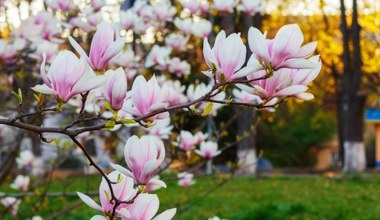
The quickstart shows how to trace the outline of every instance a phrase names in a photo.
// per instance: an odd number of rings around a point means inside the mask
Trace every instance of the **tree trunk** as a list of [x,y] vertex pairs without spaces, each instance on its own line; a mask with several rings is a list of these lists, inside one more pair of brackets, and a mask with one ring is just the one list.
[[343,153],[343,171],[348,172],[354,172],[363,171],[366,167],[366,163],[365,150],[363,140],[364,120],[365,96],[359,94],[362,74],[361,68],[362,64],[360,42],[360,27],[358,21],[358,12],[356,0],[353,0],[352,20],[350,28],[348,25],[346,13],[345,2],[344,0],[340,0],[341,20],[341,26],[343,49],[342,59],[344,66],[344,72],[341,77],[341,89],[337,91],[338,97],[338,113],[340,142]]
[[254,174],[256,171],[257,158],[256,153],[256,131],[255,127],[256,121],[256,110],[252,108],[237,108],[236,114],[238,114],[237,121],[238,127],[237,129],[239,137],[240,136],[244,138],[238,143],[237,155],[240,169],[240,172],[247,174]]
[[[236,108],[237,119],[238,129],[238,135],[244,137],[244,139],[238,143],[237,156],[238,164],[239,162],[240,172],[247,174],[254,174],[256,171],[257,160],[256,149],[256,131],[255,127],[256,121],[256,110],[252,108]],[[254,26],[258,28],[261,26],[261,18],[259,13],[253,17],[242,13],[243,23],[243,34],[247,39],[247,34],[250,27]],[[251,54],[247,44],[247,62]]]
[[342,136],[343,142],[344,160],[343,171],[348,172],[358,172],[362,171],[366,168],[366,164],[365,149],[363,141],[364,115],[365,96],[355,96],[354,97],[344,98],[341,102],[340,106],[341,110],[340,118],[342,127]]

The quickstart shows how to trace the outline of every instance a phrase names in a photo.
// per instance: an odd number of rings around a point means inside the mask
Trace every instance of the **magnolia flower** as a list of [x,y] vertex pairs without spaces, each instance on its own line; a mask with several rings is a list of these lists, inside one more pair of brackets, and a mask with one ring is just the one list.
[[137,183],[141,185],[145,185],[149,183],[151,178],[152,178],[165,158],[165,149],[163,143],[160,139],[155,138],[151,136],[143,136],[139,139],[137,136],[133,136],[129,138],[125,146],[124,153],[125,159],[128,166],[132,170],[132,175]]
[[59,10],[63,12],[69,11],[75,7],[72,0],[48,0],[44,2],[48,5],[48,6],[54,10]]
[[31,167],[33,164],[34,156],[32,152],[28,150],[27,150],[20,152],[19,158],[16,158],[16,160],[18,167],[19,168],[28,167],[26,166]]
[[0,40],[0,60],[6,61],[4,62],[11,61],[16,55],[17,51],[15,46],[14,45],[7,42],[1,39]]
[[199,150],[195,150],[195,154],[196,153],[202,157],[207,160],[209,160],[218,155],[222,152],[218,150],[218,146],[216,142],[208,141],[206,142],[202,142]]
[[261,0],[241,0],[241,5],[238,6],[238,9],[244,12],[248,15],[252,16],[253,15],[260,10],[261,2]]
[[169,56],[171,52],[171,49],[167,47],[161,47],[157,45],[154,45],[151,50],[146,59],[145,63],[145,67],[147,68],[157,65],[162,69],[164,69],[166,66],[169,59]]
[[93,30],[93,26],[88,23],[83,21],[80,17],[74,17],[70,19],[69,24],[73,26],[71,27],[75,27],[80,29],[84,31],[85,32],[89,32]]
[[269,40],[265,39],[265,35],[261,33],[258,29],[251,27],[248,34],[248,43],[253,54],[250,59],[254,63],[262,65],[265,68],[272,70],[278,70],[284,68],[299,69],[308,68],[315,68],[316,64],[306,59],[308,57],[315,51],[317,44],[315,41],[302,46],[304,38],[301,30],[297,24],[292,24],[290,25],[286,25],[280,28],[273,40]]
[[50,63],[55,57],[59,52],[59,45],[55,43],[53,43],[49,41],[43,40],[39,40],[41,41],[35,41],[33,45],[36,48],[35,51],[29,56],[41,61],[43,54],[45,54],[46,58],[46,62]]
[[166,102],[170,104],[171,105],[176,105],[184,103],[188,100],[186,96],[183,93],[185,89],[185,86],[181,85],[180,81],[175,81],[167,80],[162,86],[162,95],[164,98],[164,102]]
[[127,80],[126,75],[123,69],[121,67],[114,71],[112,70],[108,70],[105,74],[105,75],[108,79],[107,83],[103,86],[103,88],[102,92],[103,96],[110,104],[113,110],[117,111],[121,109],[124,103],[127,93]]
[[212,30],[212,26],[211,22],[205,19],[200,19],[199,21],[192,24],[191,29],[191,33],[196,36],[202,38],[207,38]]
[[91,0],[91,4],[92,8],[96,11],[100,10],[102,7],[106,5],[106,1],[104,0]]
[[15,220],[18,212],[19,206],[21,202],[20,200],[13,197],[5,197],[0,199],[0,203],[7,209],[5,210],[10,210],[10,213]]
[[189,39],[189,37],[186,37],[180,34],[174,33],[173,33],[169,35],[165,38],[165,41],[166,45],[170,47],[171,49],[179,51],[183,51],[186,50],[187,43]]
[[175,7],[172,6],[169,1],[161,1],[156,4],[155,4],[153,8],[153,12],[155,20],[159,22],[172,21],[174,14],[175,16],[176,11]]
[[196,182],[193,179],[193,177],[194,175],[190,173],[184,172],[180,173],[176,176],[179,178],[178,183],[178,185],[184,188],[188,188],[189,186],[194,184]]
[[[115,64],[119,66],[121,66],[127,69],[131,68],[135,68],[139,66],[139,62],[141,58],[139,56],[135,55],[134,51],[130,48],[125,51],[120,52],[119,54],[110,61],[110,63]],[[128,79],[130,79],[129,77]]]
[[207,0],[200,0],[200,12],[203,14],[208,14],[210,10],[210,8],[209,1]]
[[146,186],[144,192],[149,193],[153,191],[155,191],[161,188],[166,188],[166,184],[160,184],[165,182],[161,181],[158,175],[156,175],[151,178],[149,182]]
[[179,140],[179,148],[185,151],[190,151],[196,148],[195,147],[195,146],[200,143],[198,137],[193,135],[192,134],[191,132],[184,130],[183,129],[180,133]]
[[[131,101],[132,107],[127,106],[124,110],[129,113],[136,116],[142,116],[164,107],[168,105],[164,101],[164,97],[161,89],[157,81],[155,75],[147,82],[143,76],[139,75],[134,81],[132,86],[131,95]],[[146,120],[163,119],[169,117],[167,112],[166,113],[162,113],[155,115],[150,118]]]
[[149,135],[160,137],[162,139],[168,139],[172,129],[173,129],[173,126],[169,123],[171,123],[170,118],[165,118],[167,119],[158,120],[157,119],[153,125],[153,126],[144,129],[147,130],[147,131]]
[[159,200],[157,196],[158,195],[142,193],[136,198],[132,204],[128,205],[128,207],[127,208],[130,214],[130,217],[124,218],[121,219],[126,220],[171,220],[174,216],[176,212],[176,208],[173,208],[165,211],[155,217],[159,207]]
[[[116,182],[116,184],[112,184],[112,188],[115,196],[117,200],[124,201],[128,201],[132,199],[136,195],[137,191],[133,187],[133,179],[118,172],[119,171],[114,171],[107,175],[112,182]],[[77,193],[81,200],[90,207],[96,210],[103,212],[106,216],[110,216],[113,210],[115,203],[113,200],[111,203],[111,194],[109,186],[106,180],[103,177],[101,183],[99,187],[99,196],[101,205],[98,204],[88,196],[82,193],[78,192]],[[129,215],[124,210],[127,205],[125,204],[120,204],[117,208],[116,216],[120,216]]]
[[129,10],[125,11],[120,11],[119,17],[121,26],[125,29],[132,29],[134,28],[136,23],[140,20],[139,16],[133,11],[132,10]]
[[[272,77],[266,79],[255,81],[251,83],[252,87],[243,85],[237,85],[239,87],[247,92],[257,96],[259,103],[263,102],[264,99],[268,102],[263,106],[268,106],[272,105],[277,104],[278,100],[277,97],[293,96],[300,99],[305,100],[309,100],[313,98],[313,95],[305,92],[308,89],[307,84],[316,78],[321,69],[321,61],[319,61],[319,56],[315,56],[307,60],[318,67],[314,69],[302,69],[298,70],[292,69],[281,69],[274,72]],[[246,77],[249,79],[255,78],[253,74]]]
[[[292,79],[291,84],[294,85],[301,85],[306,86],[317,77],[322,67],[322,64],[320,60],[319,61],[319,56],[314,56],[308,60],[313,61],[311,62],[317,63],[317,68],[313,69],[308,69],[290,70],[290,78]],[[310,100],[314,98],[313,94],[303,92],[305,93],[298,93],[293,96],[302,100]]]
[[234,11],[235,3],[236,5],[235,0],[213,0],[214,5],[215,9],[221,12],[230,13],[232,13]]
[[212,50],[206,38],[204,39],[203,52],[205,60],[207,64],[211,70],[204,72],[209,77],[213,78],[212,74],[216,74],[216,78],[218,81],[225,80],[229,81],[234,79],[243,77],[262,68],[260,65],[253,66],[249,66],[242,68],[245,62],[246,56],[246,48],[242,41],[239,34],[234,33],[229,35],[226,39],[225,31],[221,31],[217,36]]
[[98,12],[87,14],[86,17],[88,24],[89,24],[94,28],[95,28],[100,24],[103,22],[103,16],[101,12],[99,10]]
[[191,18],[179,19],[181,18],[176,17],[174,20],[174,22],[175,26],[185,34],[190,34],[192,31],[193,22]]
[[84,93],[89,91],[100,86],[104,83],[104,76],[96,76],[93,72],[89,67],[86,62],[83,58],[79,59],[70,51],[64,50],[59,53],[52,63],[46,75],[45,67],[46,57],[43,57],[43,61],[40,68],[41,76],[45,84],[36,86],[32,88],[34,91],[39,92],[43,94],[53,95],[59,100],[65,103],[72,97],[78,94]]
[[181,61],[178,57],[175,57],[169,61],[168,64],[168,68],[169,72],[176,74],[179,77],[183,75],[186,75],[190,74],[191,68],[190,64],[185,60]]
[[[211,91],[213,85],[211,84],[207,85],[203,83],[200,84],[196,86],[192,83],[188,88],[186,92],[186,94],[189,100],[192,101],[196,100],[200,98],[210,91]],[[223,107],[223,105],[222,104],[214,103],[210,112],[210,114],[215,116],[217,114],[217,110],[221,107]],[[226,95],[226,93],[225,92],[221,92],[219,93],[213,97],[213,99],[218,100],[224,100]],[[197,106],[200,111],[204,111],[208,104],[207,102],[203,102],[198,106]]]
[[11,184],[11,188],[16,189],[22,191],[26,191],[30,182],[30,177],[28,176],[18,175],[15,179],[13,183]]
[[195,0],[186,0],[182,2],[182,6],[188,10],[192,15],[197,13],[200,7],[200,5],[199,1]]
[[75,49],[81,56],[86,57],[91,66],[96,70],[103,70],[107,65],[111,59],[118,55],[121,50],[123,49],[125,42],[124,38],[119,38],[114,30],[109,23],[104,22],[99,25],[97,30],[92,40],[89,54],[88,58],[85,52],[75,40],[72,37],[68,37],[71,44]]
[[262,100],[257,96],[247,92],[243,90],[237,89],[233,89],[232,93],[235,98],[236,101],[239,102],[244,103],[257,104],[261,104],[262,102]]

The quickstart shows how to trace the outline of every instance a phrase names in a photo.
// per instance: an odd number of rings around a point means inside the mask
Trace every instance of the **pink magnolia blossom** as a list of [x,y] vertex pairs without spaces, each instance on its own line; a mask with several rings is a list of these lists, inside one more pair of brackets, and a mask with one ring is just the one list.
[[180,135],[178,138],[179,144],[179,148],[185,151],[190,151],[194,149],[195,149],[196,145],[203,141],[203,137],[201,132],[199,132],[195,135],[194,136],[191,132],[184,130],[183,129],[180,133]]
[[[198,85],[191,84],[187,89],[186,94],[189,100],[192,101],[199,99],[211,90],[213,86],[211,83],[207,85],[203,83],[202,83]],[[210,114],[214,116],[217,114],[217,110],[223,106],[222,104],[214,103],[212,108]],[[226,92],[221,92],[219,93],[213,97],[213,99],[218,100],[224,100],[226,96]],[[197,108],[202,112],[207,107],[208,103],[206,102],[202,102]]]
[[86,15],[86,17],[88,24],[89,24],[93,27],[95,28],[103,22],[103,16],[101,12],[99,10],[98,12],[90,13]]
[[88,23],[83,21],[82,18],[78,17],[74,17],[70,19],[69,24],[73,26],[72,27],[78,28],[84,31],[85,32],[89,32],[93,30],[95,28],[90,24]]
[[171,220],[174,216],[176,212],[176,208],[170,209],[163,212],[155,217],[159,207],[159,200],[157,196],[158,195],[142,193],[135,200],[133,204],[129,204],[127,208],[130,214],[130,217],[124,217],[121,219],[126,220]]
[[154,175],[163,161],[165,157],[165,149],[162,141],[156,137],[148,136],[143,136],[139,139],[137,136],[133,136],[129,138],[125,146],[124,153],[125,159],[128,166],[132,170],[132,175],[137,183],[141,185],[145,185],[149,183],[151,179]]
[[167,80],[162,86],[162,92],[164,99],[164,101],[170,104],[171,105],[176,105],[184,103],[188,100],[186,96],[183,93],[185,89],[185,86],[181,85],[180,81],[175,81]]
[[165,38],[165,42],[167,46],[168,46],[174,50],[179,51],[183,51],[187,49],[187,43],[189,39],[189,37],[186,37],[180,34],[174,33],[172,33]]
[[117,111],[121,109],[124,103],[127,93],[127,80],[126,75],[123,69],[121,67],[116,70],[108,70],[105,74],[105,75],[108,79],[107,83],[103,86],[103,90],[102,92],[103,96],[110,104],[113,110]]
[[161,47],[157,45],[154,45],[151,50],[146,59],[145,63],[145,67],[148,68],[156,65],[161,69],[165,69],[167,64],[168,64],[169,58],[170,52],[171,54],[171,49],[168,47]]
[[97,30],[92,40],[89,54],[88,58],[85,52],[81,47],[73,38],[69,37],[69,40],[71,44],[75,49],[81,56],[86,57],[91,66],[96,70],[102,70],[106,67],[110,60],[119,54],[124,47],[125,41],[123,38],[119,38],[115,31],[109,23],[104,22],[99,25]]
[[92,8],[96,11],[100,10],[101,8],[107,4],[105,0],[91,0],[91,4]]
[[195,150],[196,153],[202,157],[207,160],[209,160],[218,155],[222,152],[218,150],[218,146],[216,142],[208,141],[201,143],[200,148],[199,150]]
[[153,6],[153,10],[154,18],[156,21],[161,22],[172,21],[173,17],[174,16],[176,12],[176,8],[171,5],[170,2],[171,1],[159,1],[158,3]]
[[200,0],[200,10],[201,14],[208,14],[210,10],[210,8],[209,1],[207,0]]
[[236,101],[239,102],[244,103],[257,104],[261,104],[262,102],[262,100],[257,96],[247,92],[243,90],[237,89],[235,89],[231,92],[233,92],[233,96],[234,96]]
[[168,61],[168,68],[169,72],[173,73],[179,77],[185,75],[189,75],[191,70],[191,65],[185,60],[180,60],[180,58],[176,57],[175,57]]
[[212,26],[211,22],[205,19],[201,19],[198,21],[193,23],[191,27],[191,33],[196,36],[202,38],[207,38],[212,30]]
[[198,12],[200,8],[200,4],[198,0],[186,0],[182,2],[183,7],[189,11],[192,15],[197,13]]
[[5,210],[10,210],[10,212],[13,218],[16,219],[17,219],[17,217],[19,206],[21,202],[22,201],[14,197],[5,197],[0,199],[0,203],[7,209]]
[[308,57],[315,51],[317,44],[315,41],[302,46],[304,38],[301,30],[297,24],[284,25],[277,33],[273,40],[269,40],[265,39],[265,35],[261,33],[258,29],[251,27],[248,34],[248,40],[250,48],[253,54],[250,58],[251,62],[262,65],[265,68],[274,70],[278,70],[282,68],[290,68],[294,69],[307,68],[311,69],[316,67],[316,64],[306,59]]
[[[317,67],[314,69],[308,69],[290,70],[290,78],[292,79],[291,84],[294,85],[302,85],[306,86],[315,79],[318,75],[322,67],[322,64],[320,60],[319,61],[319,56],[314,56],[309,59],[309,60],[315,63],[317,63]],[[294,95],[296,98],[307,101],[313,99],[314,97],[311,93],[307,93],[305,92],[303,93],[299,93]]]
[[35,50],[30,56],[38,60],[41,60],[43,55],[44,53],[46,57],[46,62],[50,63],[55,57],[59,52],[59,45],[55,43],[49,42],[51,41],[42,40],[40,41],[35,41],[33,45],[36,49]]
[[[133,115],[138,116],[142,116],[164,107],[168,105],[167,104],[164,99],[165,98],[161,88],[158,83],[154,75],[150,80],[146,81],[144,77],[140,75],[134,80],[130,94],[131,94],[131,101],[132,107],[128,106],[124,108],[125,111]],[[164,113],[160,113],[147,120],[163,119],[168,117],[168,112]]]
[[[116,184],[112,184],[112,188],[115,196],[118,200],[123,201],[128,201],[132,199],[136,195],[137,191],[133,187],[133,179],[117,171],[114,171],[107,175],[112,182],[116,182]],[[103,212],[106,216],[110,216],[113,210],[115,203],[110,201],[112,199],[109,186],[106,180],[103,177],[101,183],[99,187],[99,196],[101,205],[98,204],[88,196],[82,193],[78,192],[77,193],[81,200],[90,207],[96,210]],[[117,207],[116,216],[124,216],[118,212],[124,209],[128,205],[124,204],[121,204]]]
[[174,22],[175,26],[185,34],[190,34],[192,31],[193,22],[191,18],[179,19],[181,18],[176,17],[174,20]]
[[261,6],[261,1],[263,0],[241,0],[241,5],[238,6],[238,9],[244,12],[248,15],[252,16],[253,15],[259,11]]
[[26,191],[28,188],[30,181],[30,177],[28,176],[18,175],[15,179],[13,183],[11,184],[11,188],[16,189],[22,191]]
[[171,124],[170,118],[165,118],[167,119],[158,120],[157,119],[153,125],[153,126],[144,129],[147,130],[147,131],[149,135],[160,137],[162,139],[168,139],[173,127]]
[[193,181],[193,176],[195,176],[191,173],[184,172],[180,173],[177,176],[179,180],[178,181],[178,185],[184,188],[187,188],[195,183],[194,179]]
[[31,167],[33,164],[34,156],[32,152],[28,150],[23,150],[25,151],[21,151],[18,158],[16,158],[16,160],[18,168],[29,167]]
[[[309,100],[313,98],[313,95],[305,92],[308,89],[307,84],[316,78],[321,69],[321,61],[319,60],[319,56],[314,56],[307,61],[314,64],[317,67],[313,69],[301,69],[297,70],[293,69],[282,69],[275,71],[272,77],[266,79],[255,81],[251,83],[252,87],[241,85],[238,86],[247,92],[257,96],[259,102],[267,101],[266,106],[272,105],[277,103],[278,99],[277,97],[282,97],[293,96],[300,99],[305,100]],[[248,80],[257,77],[252,75],[247,76]]]
[[45,84],[36,86],[32,88],[34,91],[49,95],[53,95],[59,100],[65,103],[72,97],[78,94],[84,93],[93,89],[101,86],[104,82],[104,76],[96,76],[93,72],[89,67],[84,59],[78,59],[75,54],[69,51],[65,50],[59,53],[52,63],[46,75],[45,66],[46,59],[45,55],[41,67],[41,77]]
[[128,10],[126,11],[120,11],[119,17],[120,19],[120,23],[123,28],[128,30],[129,29],[133,29],[138,22],[140,21],[140,17],[132,10]]
[[59,10],[63,12],[66,12],[74,8],[75,6],[72,0],[48,0],[44,2],[48,5],[48,6],[54,10]]
[[215,9],[221,12],[227,13],[231,13],[233,12],[236,5],[236,4],[235,0],[213,0],[214,5]]
[[[115,64],[119,66],[123,67],[127,69],[138,68],[139,66],[139,62],[141,58],[137,55],[134,52],[132,48],[128,48],[127,50],[121,52],[115,57],[110,61],[110,63]],[[132,78],[128,78],[128,80],[130,79]],[[128,74],[127,76],[129,76]]]
[[227,38],[224,31],[221,31],[217,36],[213,48],[211,48],[206,38],[204,39],[203,50],[204,57],[208,67],[212,70],[204,72],[209,77],[213,78],[212,74],[216,74],[217,81],[221,81],[223,75],[225,80],[229,81],[234,79],[243,77],[247,75],[260,69],[262,66],[258,65],[249,66],[242,68],[245,62],[246,58],[246,48],[242,41],[239,34],[234,33],[230,34]]
[[7,62],[9,62],[14,58],[15,58],[17,51],[15,46],[14,45],[7,42],[1,39],[0,40],[0,60]]

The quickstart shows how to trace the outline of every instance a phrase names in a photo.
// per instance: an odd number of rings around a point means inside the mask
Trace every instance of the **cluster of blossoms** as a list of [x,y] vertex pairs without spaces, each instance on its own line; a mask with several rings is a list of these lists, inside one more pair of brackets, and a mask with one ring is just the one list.
[[[100,206],[89,197],[81,193],[78,193],[79,197],[90,207],[102,212],[106,216],[115,216],[124,219],[139,219],[170,220],[175,215],[176,209],[170,209],[153,218],[158,210],[159,205],[159,201],[158,197],[150,192],[166,186],[164,182],[156,178],[155,175],[165,158],[165,149],[162,141],[152,136],[143,136],[140,138],[133,136],[127,140],[124,150],[124,157],[129,170],[117,164],[112,164],[112,167],[116,170],[107,175],[110,181],[114,182],[111,192],[109,184],[104,177],[99,187]],[[92,219],[108,219],[102,216],[96,216]],[[114,198],[118,199],[119,204],[116,207]]]
[[[137,118],[152,115],[143,119],[148,125],[154,121],[167,119],[169,115],[167,111],[154,113],[155,111],[191,100],[197,100],[210,91],[215,84],[227,83],[239,79],[246,78],[250,83],[246,85],[239,85],[242,91],[233,91],[238,101],[269,107],[277,103],[280,98],[291,96],[306,100],[312,98],[311,94],[305,93],[308,83],[314,79],[320,70],[320,62],[317,57],[308,58],[315,51],[316,43],[310,43],[303,46],[303,34],[297,25],[288,25],[281,28],[273,40],[268,40],[255,28],[250,29],[248,39],[252,55],[249,59],[247,65],[243,67],[246,57],[246,49],[239,34],[232,34],[227,37],[223,30],[218,34],[212,49],[205,37],[203,51],[206,62],[211,69],[203,73],[215,80],[209,87],[202,83],[195,88],[192,84],[187,91],[187,97],[173,96],[172,90],[178,91],[181,85],[172,85],[165,83],[163,78],[159,80],[154,76],[147,80],[141,75],[137,76],[133,81],[131,90],[127,91],[127,76],[121,67],[115,70],[105,70],[112,59],[118,56],[124,46],[124,42],[118,36],[110,24],[101,22],[91,44],[89,56],[73,38],[69,38],[70,42],[80,55],[80,59],[71,51],[63,51],[59,53],[50,66],[48,72],[45,71],[45,56],[41,68],[41,76],[45,84],[34,86],[34,90],[41,93],[51,95],[60,102],[65,103],[75,96],[99,88],[100,94],[97,98],[104,99],[113,112],[124,111],[128,117]],[[151,190],[167,186],[163,181],[153,178],[165,156],[165,149],[161,140],[150,136],[144,136],[140,138],[133,136],[127,141],[124,153],[129,170],[119,165],[111,165],[117,170],[109,175],[109,179],[116,182],[112,191],[108,188],[107,181],[103,180],[99,190],[100,194],[101,206],[97,205],[83,194],[79,194],[83,201],[91,207],[101,211],[107,216],[119,216],[125,219],[136,219],[134,210],[140,209],[153,210],[145,213],[151,217],[145,219],[151,219],[155,214],[157,209],[148,208],[151,201],[158,204],[158,197],[148,194]],[[194,135],[187,131],[182,131],[178,140],[180,148],[185,151],[193,151],[208,161],[222,152],[218,150],[217,142],[206,141],[207,136],[200,132]],[[191,174],[181,174],[179,185],[188,186],[193,183]],[[146,62],[164,63],[163,57],[157,56],[152,59],[152,51],[148,56]],[[226,95],[223,91],[213,95],[217,100],[223,100]],[[166,216],[173,216],[175,211],[171,210],[162,214]],[[115,198],[122,202],[117,205],[112,205]],[[96,75],[94,71],[104,71],[103,75]],[[156,135],[165,136],[168,132],[162,134],[156,130]],[[199,149],[195,150],[197,145],[201,145]],[[134,182],[138,187],[134,188]]]
[[234,94],[237,101],[245,103],[263,104],[265,106],[272,106],[278,103],[281,98],[292,96],[304,100],[309,100],[313,98],[312,94],[306,92],[308,84],[315,79],[321,69],[321,62],[318,56],[311,57],[317,46],[316,42],[309,43],[302,46],[304,40],[302,32],[297,24],[283,26],[277,33],[274,39],[266,39],[264,34],[255,28],[251,26],[248,36],[248,41],[252,54],[247,63],[248,66],[242,67],[246,60],[246,49],[239,35],[234,33],[228,36],[222,31],[217,35],[213,48],[211,48],[207,40],[204,41],[204,55],[207,64],[211,69],[204,72],[207,76],[216,78],[218,82],[230,81],[244,77],[251,82],[250,85],[238,85],[243,91],[234,90]]
[[[163,0],[152,3],[145,1],[136,1],[133,7],[120,13],[120,22],[116,24],[103,21],[101,10],[105,1],[93,0],[87,9],[79,12],[73,1],[59,0],[49,0],[45,3],[54,11],[66,15],[70,20],[66,23],[60,22],[48,12],[42,12],[24,21],[18,30],[13,42],[0,41],[0,51],[9,51],[5,53],[0,52],[0,59],[11,63],[26,42],[31,42],[34,49],[30,56],[42,61],[40,68],[40,73],[43,83],[32,88],[36,92],[50,96],[58,102],[60,107],[67,103],[95,114],[100,118],[115,123],[111,127],[115,129],[121,126],[126,118],[143,126],[147,134],[141,137],[133,136],[127,140],[124,150],[124,157],[127,167],[115,164],[110,165],[116,170],[103,177],[99,189],[100,205],[84,194],[78,192],[79,196],[88,206],[103,213],[91,218],[95,220],[117,217],[124,219],[172,219],[177,209],[170,209],[154,217],[158,211],[159,199],[152,191],[166,187],[165,183],[156,176],[165,159],[165,148],[161,139],[169,139],[173,127],[170,120],[168,109],[182,108],[215,116],[222,104],[235,103],[267,108],[274,106],[287,97],[293,97],[305,100],[313,99],[313,95],[307,92],[308,84],[314,80],[322,67],[318,56],[311,57],[316,47],[316,43],[303,44],[303,34],[297,25],[287,25],[280,29],[274,39],[267,39],[265,34],[253,27],[249,31],[247,40],[252,54],[247,61],[247,49],[238,33],[227,35],[223,30],[218,34],[211,48],[208,37],[212,29],[212,23],[203,18],[212,10],[222,14],[238,11],[253,15],[260,10],[260,1],[252,0],[215,0],[211,2],[202,0],[183,0],[179,7],[188,12],[179,18],[177,8],[168,1]],[[178,147],[189,155],[193,151],[205,160],[210,160],[221,153],[216,142],[210,141],[211,135],[200,132],[193,134],[189,131],[181,130],[177,140]],[[191,49],[190,40],[200,42],[203,37],[203,54],[209,70],[203,72],[210,81],[185,85],[178,80],[168,80],[172,78],[183,79],[191,75],[191,64],[176,55]],[[119,29],[130,31],[135,35],[148,35],[149,31],[164,31],[168,23],[172,23],[176,31],[163,37],[161,45],[155,44],[149,48],[144,56],[139,57],[130,44],[125,50],[126,37],[122,36]],[[74,38],[76,29],[88,32],[95,31],[88,51],[82,48],[80,38]],[[67,50],[59,51],[60,44],[65,42],[61,37],[62,29],[69,29],[71,36],[67,38],[77,54]],[[19,175],[15,180],[11,187],[23,191],[27,190],[30,181],[29,177]],[[193,174],[185,172],[178,174],[179,185],[186,188],[195,183]],[[31,166],[33,157],[23,152],[18,160],[19,167]],[[8,197],[1,201],[4,205],[17,211],[19,200]],[[142,69],[158,71],[149,78],[142,74]],[[236,85],[232,90],[225,89],[228,85]],[[161,73],[170,73],[168,77]]]
[[[25,173],[29,173],[33,167],[33,164],[34,156],[32,152],[28,150],[24,150],[26,151],[21,151],[18,158],[16,158],[17,166],[20,170],[25,171]],[[17,198],[8,196],[8,197],[1,198],[2,194],[0,191],[0,204],[2,204],[6,209],[10,210],[10,212],[14,218],[16,218],[21,201]],[[28,189],[30,182],[30,176],[26,175],[17,175],[10,187],[14,189],[22,192],[26,192]]]

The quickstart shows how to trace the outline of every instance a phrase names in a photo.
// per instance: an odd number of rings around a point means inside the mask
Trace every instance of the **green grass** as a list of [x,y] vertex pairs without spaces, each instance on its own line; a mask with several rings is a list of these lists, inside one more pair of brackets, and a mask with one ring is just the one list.
[[[236,178],[217,188],[209,195],[201,199],[202,194],[213,188],[222,181],[214,178],[200,178],[189,190],[184,190],[178,187],[174,181],[167,181],[169,187],[158,191],[161,204],[160,211],[173,207],[180,207],[175,219],[184,220],[193,220],[206,219],[215,215],[228,219],[254,220],[301,219],[312,219],[321,220],[334,219],[338,220],[351,219],[380,219],[380,176],[375,176],[366,177],[358,176],[350,178],[345,178],[338,180],[328,179],[321,177],[274,177],[266,179],[258,179],[247,177]],[[95,190],[100,180],[98,176],[84,177],[55,180],[51,190],[60,191],[64,189],[68,192]],[[43,215],[44,217],[71,205],[78,198],[55,198],[46,200]],[[80,205],[68,214],[61,216],[59,220],[72,219],[88,219],[97,213],[84,205]],[[20,219],[24,219],[32,213],[30,206],[28,208],[25,204],[21,206]]]

